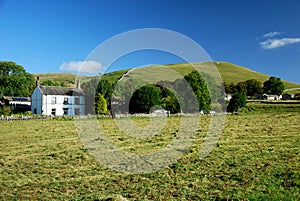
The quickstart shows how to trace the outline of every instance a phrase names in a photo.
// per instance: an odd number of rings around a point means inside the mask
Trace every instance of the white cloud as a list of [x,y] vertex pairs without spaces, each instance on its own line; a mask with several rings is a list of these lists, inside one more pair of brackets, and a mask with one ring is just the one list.
[[263,35],[264,38],[269,38],[280,35],[280,32],[276,31],[274,32],[270,32],[268,33]]
[[300,38],[283,38],[279,39],[275,38],[277,39],[269,39],[262,42],[260,42],[260,46],[261,45],[263,49],[273,49],[289,45],[297,43],[300,43]]
[[101,68],[102,66],[100,62],[94,61],[70,61],[69,63],[65,62],[60,66],[60,70],[72,71],[84,73],[97,73],[101,72]]

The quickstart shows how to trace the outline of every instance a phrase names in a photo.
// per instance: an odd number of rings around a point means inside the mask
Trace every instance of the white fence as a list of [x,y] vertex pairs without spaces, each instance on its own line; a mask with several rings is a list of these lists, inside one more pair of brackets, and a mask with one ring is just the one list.
[[221,113],[211,112],[207,114],[199,113],[188,113],[168,114],[154,114],[152,113],[148,114],[144,113],[130,114],[115,114],[114,117],[111,115],[92,115],[72,116],[50,116],[40,115],[28,116],[24,115],[20,116],[16,116],[10,115],[12,116],[7,116],[1,115],[0,117],[0,121],[4,121],[23,120],[28,120],[47,119],[62,119],[66,118],[71,119],[86,119],[105,118],[121,118],[140,117],[173,117],[180,116],[184,117],[195,116],[200,116],[215,115],[228,114],[226,113]]
[[49,116],[24,116],[26,115],[22,116],[24,115],[20,116],[6,116],[2,115],[1,117],[0,115],[0,121],[5,121],[20,120],[28,120],[43,119],[50,119],[53,117]]

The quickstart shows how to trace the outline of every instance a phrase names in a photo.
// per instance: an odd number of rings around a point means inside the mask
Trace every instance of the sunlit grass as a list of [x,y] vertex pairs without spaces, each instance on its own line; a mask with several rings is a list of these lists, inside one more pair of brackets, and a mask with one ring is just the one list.
[[[273,111],[266,113],[252,113],[244,115],[227,115],[225,127],[215,148],[208,157],[200,160],[199,153],[211,117],[201,117],[200,126],[196,131],[195,141],[186,154],[175,163],[155,173],[138,175],[121,173],[107,168],[96,161],[88,153],[78,137],[73,121],[53,120],[19,121],[6,121],[0,122],[0,200],[104,200],[108,199],[119,200],[125,199],[132,200],[216,200],[225,199],[268,200],[299,200],[300,175],[299,164],[300,137],[299,133],[300,127],[299,123],[300,113],[296,111],[280,112]],[[106,130],[105,134],[109,140],[122,150],[135,153],[145,153],[156,151],[165,146],[176,136],[180,121],[179,117],[167,118],[167,122],[161,133],[146,139],[138,139],[128,136],[116,126],[113,119],[99,119],[99,125]],[[150,123],[148,118],[134,118],[135,124],[144,127]]]

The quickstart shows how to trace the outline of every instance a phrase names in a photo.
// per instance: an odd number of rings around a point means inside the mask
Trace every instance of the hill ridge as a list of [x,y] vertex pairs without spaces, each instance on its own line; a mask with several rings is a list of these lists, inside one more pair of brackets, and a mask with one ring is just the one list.
[[[234,64],[230,62],[224,61],[209,61],[207,62],[195,62],[191,64],[193,65],[203,67],[207,66],[209,64],[214,63],[218,70],[223,82],[232,83],[236,84],[236,83],[244,81],[251,79],[255,79],[259,81],[263,82],[269,79],[270,75],[258,72],[244,66]],[[40,77],[40,80],[44,80],[51,79],[56,81],[75,80],[78,75],[73,73],[65,73],[54,72],[50,73],[42,73],[34,74],[35,77],[38,76]],[[172,64],[154,65],[146,66],[143,68],[152,68],[156,66],[164,67],[163,66],[171,68],[183,75],[186,75],[194,69],[189,63],[180,63],[176,64]],[[116,71],[103,74],[103,78],[115,80],[118,77],[120,77],[126,73],[130,68]],[[282,81],[287,89],[292,88],[300,88],[300,84],[283,80]],[[89,79],[92,77],[86,76],[79,76],[83,79]]]

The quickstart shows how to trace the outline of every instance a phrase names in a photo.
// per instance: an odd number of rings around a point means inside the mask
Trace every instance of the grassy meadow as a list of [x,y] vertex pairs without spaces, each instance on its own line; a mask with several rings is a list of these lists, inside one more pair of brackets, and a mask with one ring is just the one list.
[[[66,119],[54,120],[0,121],[0,200],[227,200],[300,200],[300,154],[300,139],[299,130],[300,108],[299,104],[287,107],[282,112],[277,105],[268,110],[268,106],[259,105],[249,104],[248,113],[239,115],[226,115],[226,121],[222,134],[216,146],[207,158],[199,159],[199,152],[210,121],[210,116],[201,117],[194,143],[183,157],[173,164],[155,173],[143,174],[125,174],[110,169],[98,163],[87,151],[80,141],[73,121]],[[127,136],[119,130],[112,119],[100,119],[99,124],[111,141],[118,147],[128,152],[141,153],[158,150],[163,147],[177,134],[180,117],[169,117],[161,133],[145,141]],[[150,122],[148,118],[134,118],[136,125],[145,126]]]

